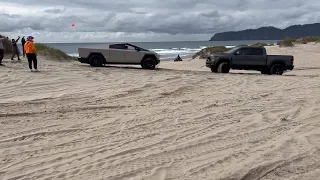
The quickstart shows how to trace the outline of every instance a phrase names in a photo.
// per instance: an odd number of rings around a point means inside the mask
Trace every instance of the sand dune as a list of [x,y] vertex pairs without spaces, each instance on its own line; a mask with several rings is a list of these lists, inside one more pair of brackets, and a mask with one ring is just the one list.
[[294,48],[267,47],[272,54],[294,54],[297,69],[282,76],[271,76],[245,71],[233,71],[229,74],[214,74],[204,67],[204,60],[195,60],[180,62],[163,62],[157,71],[142,70],[138,67],[121,68],[117,67],[94,68],[74,62],[57,62],[40,57],[40,73],[29,73],[25,59],[22,63],[16,63],[5,60],[6,67],[0,67],[0,180],[25,179],[36,180],[59,179],[77,180],[100,179],[141,179],[162,180],[166,179],[183,180],[207,179],[224,180],[236,179],[249,180],[258,179],[262,180],[279,179],[297,180],[306,179],[314,180],[320,177],[320,69],[318,45],[302,45]]

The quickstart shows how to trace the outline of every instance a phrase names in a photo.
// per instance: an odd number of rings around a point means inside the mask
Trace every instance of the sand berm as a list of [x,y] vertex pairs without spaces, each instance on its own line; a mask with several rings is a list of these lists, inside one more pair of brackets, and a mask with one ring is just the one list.
[[281,76],[271,76],[252,71],[232,71],[228,74],[215,74],[210,72],[209,68],[204,67],[205,59],[186,60],[181,62],[162,62],[158,70],[152,71],[134,67],[111,66],[96,68],[74,61],[61,61],[48,56],[39,56],[39,72],[30,72],[25,58],[21,63],[5,59],[5,67],[0,67],[0,180],[26,179],[31,180],[66,179],[71,180],[129,179],[134,180],[142,179],[159,180],[274,180],[317,180],[320,175],[320,44],[309,43],[290,47],[266,46],[269,54],[295,55],[295,69]]

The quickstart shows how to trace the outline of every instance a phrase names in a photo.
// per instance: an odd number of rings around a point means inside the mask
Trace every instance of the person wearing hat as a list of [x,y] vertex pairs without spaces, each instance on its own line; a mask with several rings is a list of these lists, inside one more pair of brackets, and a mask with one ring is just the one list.
[[37,56],[36,49],[33,42],[34,37],[30,36],[28,36],[27,39],[27,41],[24,46],[24,50],[26,54],[27,60],[28,58],[29,67],[30,71],[33,71],[32,67],[32,63],[35,71],[38,71],[37,66]]

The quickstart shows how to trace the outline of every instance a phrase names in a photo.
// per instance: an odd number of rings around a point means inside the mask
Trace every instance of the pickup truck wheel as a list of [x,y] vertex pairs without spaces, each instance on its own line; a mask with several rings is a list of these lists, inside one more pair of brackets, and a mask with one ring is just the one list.
[[218,67],[217,71],[220,73],[229,73],[230,69],[230,67],[228,63],[227,62],[223,62],[219,64]]
[[90,65],[94,67],[101,67],[103,64],[103,58],[99,55],[92,55],[91,57],[90,55],[89,61]]
[[270,74],[282,75],[284,72],[284,67],[280,64],[276,64],[272,66],[270,70]]
[[260,71],[262,75],[263,74],[270,74],[270,69],[266,68],[265,68]]
[[212,72],[217,73],[218,71],[216,66],[211,66],[210,68]]
[[150,57],[151,58],[147,58],[142,61],[142,65],[141,65],[143,69],[147,69],[154,70],[156,66],[156,61],[155,59]]

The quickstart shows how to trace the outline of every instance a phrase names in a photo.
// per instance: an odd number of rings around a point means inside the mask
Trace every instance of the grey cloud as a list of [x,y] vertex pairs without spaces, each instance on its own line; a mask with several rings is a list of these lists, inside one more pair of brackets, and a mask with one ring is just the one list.
[[6,14],[2,13],[4,14],[0,14],[0,18],[2,16],[4,18],[20,18],[21,16],[22,15],[14,14]]
[[[320,18],[320,14],[317,10],[320,6],[320,1],[312,0],[276,0],[227,0],[223,1],[211,0],[160,0],[130,0],[132,1],[122,0],[109,1],[103,0],[70,0],[66,1],[62,0],[15,0],[15,4],[20,4],[26,7],[31,4],[36,4],[41,7],[44,14],[39,15],[35,14],[22,16],[17,13],[16,15],[0,14],[0,31],[16,31],[23,27],[27,27],[37,30],[44,30],[50,32],[72,32],[76,31],[81,32],[112,32],[141,33],[147,32],[175,34],[212,34],[223,31],[247,29],[268,25],[282,28],[297,23],[312,23]],[[13,2],[10,0],[1,0],[7,3]],[[77,26],[71,27],[72,22]]]
[[61,9],[57,8],[52,8],[50,9],[43,10],[45,11],[43,12],[50,13],[56,14],[65,12],[67,10],[65,8]]
[[218,12],[220,11],[214,10],[213,11],[206,13],[201,13],[202,15],[203,16],[211,18],[219,17],[222,15]]
[[1,26],[0,27],[0,31],[5,32],[16,31],[22,29],[22,28],[27,26],[34,30],[43,30],[45,29],[41,23],[36,21],[28,21],[28,19],[24,19],[23,16],[19,15],[14,15],[6,14],[2,13],[1,15],[0,13],[0,22]]

